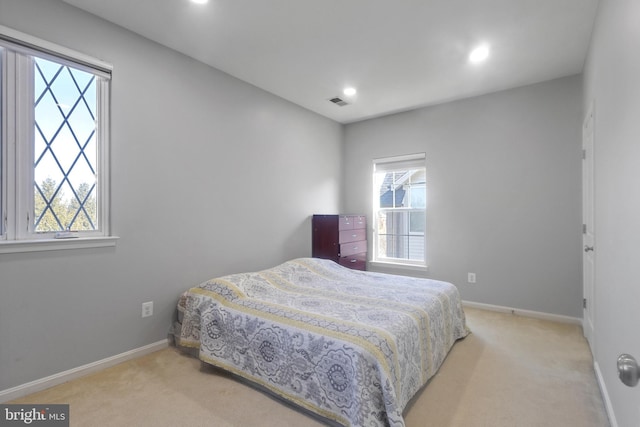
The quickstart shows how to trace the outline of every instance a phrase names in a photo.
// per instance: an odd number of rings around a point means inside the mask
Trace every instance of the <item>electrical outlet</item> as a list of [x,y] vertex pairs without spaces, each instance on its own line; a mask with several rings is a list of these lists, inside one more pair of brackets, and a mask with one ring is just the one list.
[[468,283],[476,283],[476,275],[477,274],[469,272],[471,273],[468,273]]
[[146,302],[142,303],[142,317],[149,317],[153,315],[153,301],[149,301],[151,302]]

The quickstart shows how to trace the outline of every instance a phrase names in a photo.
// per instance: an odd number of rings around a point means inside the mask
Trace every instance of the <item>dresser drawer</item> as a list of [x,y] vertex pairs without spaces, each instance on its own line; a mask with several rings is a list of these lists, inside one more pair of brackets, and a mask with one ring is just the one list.
[[366,228],[366,217],[357,215],[339,215],[339,230],[362,229]]
[[366,270],[366,252],[357,254],[345,257],[341,257],[338,261],[340,265],[353,269],[358,270]]
[[339,243],[346,243],[353,242],[362,241],[366,240],[366,229],[360,228],[361,229],[343,230],[339,232]]
[[353,229],[366,229],[366,217],[364,216],[353,216],[352,219],[354,225]]
[[354,216],[342,215],[340,217],[339,215],[338,228],[340,230],[349,230],[354,228]]
[[367,251],[367,241],[359,241],[357,242],[353,242],[344,244],[340,244],[340,257],[345,257],[359,253],[363,253]]

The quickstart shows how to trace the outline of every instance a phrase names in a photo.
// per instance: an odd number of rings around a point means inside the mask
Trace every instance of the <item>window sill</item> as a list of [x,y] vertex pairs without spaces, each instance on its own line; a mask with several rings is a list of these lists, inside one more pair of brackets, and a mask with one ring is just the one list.
[[78,249],[98,248],[107,247],[114,247],[119,237],[115,236],[108,236],[104,237],[87,237],[67,239],[20,240],[12,241],[0,241],[0,254],[51,251]]
[[377,270],[394,272],[398,273],[404,271],[410,271],[424,273],[428,273],[428,266],[424,265],[407,264],[386,262],[376,261],[369,261],[369,266]]

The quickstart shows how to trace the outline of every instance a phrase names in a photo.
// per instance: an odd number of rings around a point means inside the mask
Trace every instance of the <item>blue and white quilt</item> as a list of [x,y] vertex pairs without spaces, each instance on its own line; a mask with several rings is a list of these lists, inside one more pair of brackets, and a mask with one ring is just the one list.
[[468,331],[457,287],[445,282],[351,270],[328,260],[300,258],[260,272],[236,274],[210,280],[186,292],[181,303],[184,310],[180,332],[176,335],[178,345],[198,350],[200,360],[234,373],[267,389],[285,399],[330,420],[346,426],[404,426],[402,412],[409,401],[436,372],[456,340],[466,336]]

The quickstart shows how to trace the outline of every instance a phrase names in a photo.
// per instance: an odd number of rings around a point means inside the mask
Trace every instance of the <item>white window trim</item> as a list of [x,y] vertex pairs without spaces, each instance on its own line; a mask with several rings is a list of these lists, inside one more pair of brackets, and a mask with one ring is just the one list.
[[2,25],[0,25],[0,39],[13,45],[13,48],[24,53],[36,53],[41,56],[47,58],[76,67],[87,67],[92,72],[102,73],[103,77],[108,77],[113,70],[113,65],[90,56],[27,34]]
[[[11,69],[3,60],[2,86],[7,92],[2,98],[3,145],[1,158],[4,188],[0,193],[2,198],[2,217],[4,234],[0,235],[0,253],[26,252],[103,247],[114,246],[118,238],[111,235],[110,218],[110,161],[110,131],[109,84],[105,79],[109,80],[113,67],[109,64],[86,55],[0,25],[0,40],[10,46],[11,51],[5,50],[6,58],[12,55],[15,68]],[[29,121],[33,113],[31,104],[23,101],[34,97],[19,98],[13,85],[8,85],[7,81],[16,81],[21,94],[32,87],[33,70],[30,66],[31,58],[17,57],[15,52],[34,55],[77,68],[84,69],[103,78],[97,80],[97,108],[99,116],[95,137],[99,140],[96,165],[99,171],[97,183],[99,230],[79,232],[79,238],[63,239],[54,239],[55,233],[35,233],[31,216],[34,208],[33,191],[29,184],[33,182],[33,167],[26,167],[33,161],[33,144],[16,144],[18,140],[33,140],[33,127],[20,121]]]
[[[426,257],[427,250],[426,224],[425,222],[424,245],[424,251],[425,257],[423,261],[381,257],[378,256],[378,232],[376,224],[377,212],[378,212],[376,200],[380,200],[379,189],[372,186],[373,197],[372,204],[373,215],[372,216],[373,251],[372,260],[368,262],[370,266],[393,270],[411,270],[423,272],[428,271],[428,265]],[[426,169],[426,153],[413,154],[376,159],[372,161],[372,176],[377,172],[390,172],[396,170],[401,170],[413,167]],[[398,168],[393,165],[403,163]]]
[[4,241],[0,242],[0,254],[37,252],[61,250],[82,249],[109,247],[116,246],[116,243],[119,238],[118,236],[103,236],[99,237],[89,237],[62,239],[17,240],[11,241]]
[[382,270],[396,271],[400,272],[404,270],[408,270],[420,272],[428,272],[430,266],[426,265],[421,265],[411,264],[403,262],[387,262],[379,260],[372,260],[367,264],[371,267]]

